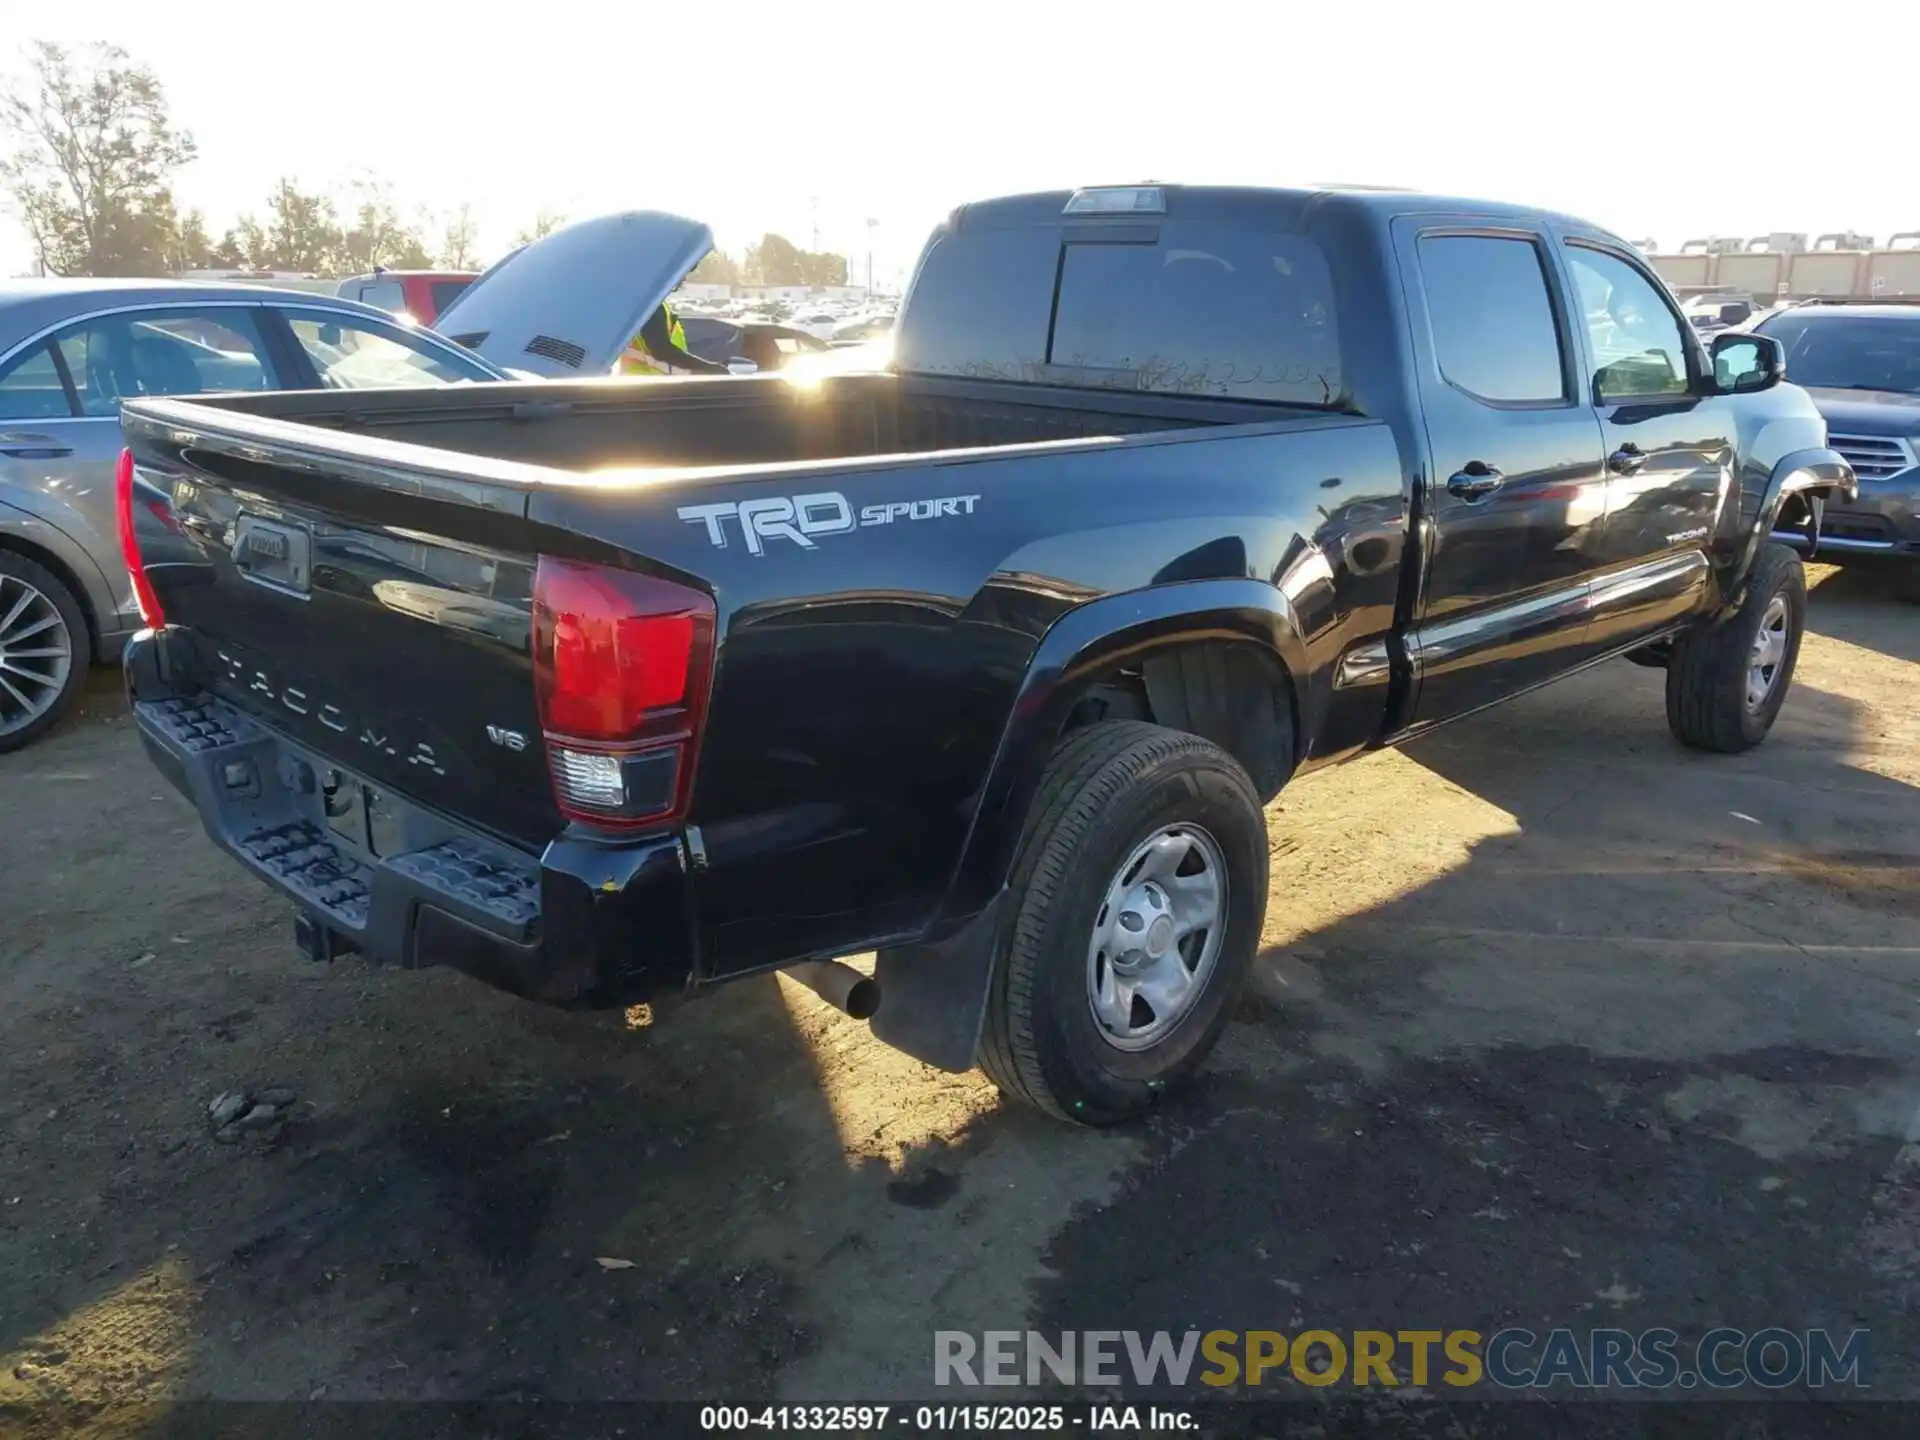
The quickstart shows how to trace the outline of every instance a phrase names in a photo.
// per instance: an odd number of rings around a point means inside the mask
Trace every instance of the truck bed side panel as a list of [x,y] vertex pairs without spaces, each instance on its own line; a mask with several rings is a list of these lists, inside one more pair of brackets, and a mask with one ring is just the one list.
[[[1314,675],[1305,678],[1305,734],[1331,709],[1336,661],[1389,630],[1404,546],[1403,463],[1385,425],[1331,416],[995,455],[985,452],[800,467],[692,487],[639,490],[614,483],[547,488],[530,497],[530,516],[550,529],[594,535],[710,585],[717,598],[721,639],[716,688],[692,803],[707,866],[695,875],[708,972],[730,973],[912,934],[930,918],[951,879],[1013,698],[1042,634],[1066,610],[1103,594],[1217,578],[1257,578],[1282,587],[1306,632]],[[1378,735],[1383,686],[1365,707],[1340,712],[1353,745]]]

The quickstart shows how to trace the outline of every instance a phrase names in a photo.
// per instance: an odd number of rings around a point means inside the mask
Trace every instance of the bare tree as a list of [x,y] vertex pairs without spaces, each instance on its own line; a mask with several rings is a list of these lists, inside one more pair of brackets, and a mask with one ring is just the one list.
[[561,212],[542,207],[537,213],[533,223],[515,235],[515,247],[524,246],[555,232],[567,223],[567,217]]
[[173,123],[163,89],[151,70],[112,45],[90,45],[77,52],[42,40],[27,47],[27,76],[0,92],[0,128],[12,144],[0,161],[0,181],[30,234],[43,270],[58,274],[94,274],[106,268],[164,269],[178,245],[178,223],[168,186],[172,173],[196,157],[195,141]]
[[478,225],[472,214],[470,205],[463,202],[446,224],[440,263],[450,270],[467,271],[479,268],[476,250],[478,238]]

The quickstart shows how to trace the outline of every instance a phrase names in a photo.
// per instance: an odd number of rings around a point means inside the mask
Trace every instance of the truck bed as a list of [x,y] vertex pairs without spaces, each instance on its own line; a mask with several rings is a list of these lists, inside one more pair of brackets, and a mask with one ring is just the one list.
[[642,466],[698,467],[790,463],[1082,439],[1275,419],[1273,406],[1120,392],[1112,394],[936,378],[877,375],[828,376],[815,387],[801,387],[776,377],[753,381],[547,384],[417,391],[317,392],[228,396],[202,402],[222,408],[467,454],[581,472]]

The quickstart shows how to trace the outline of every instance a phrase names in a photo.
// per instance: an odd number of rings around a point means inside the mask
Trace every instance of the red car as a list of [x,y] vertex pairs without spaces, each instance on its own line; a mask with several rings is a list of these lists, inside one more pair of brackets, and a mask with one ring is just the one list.
[[478,277],[477,272],[450,272],[386,270],[377,268],[372,273],[341,280],[336,293],[341,297],[359,301],[399,315],[406,315],[422,326],[433,326],[441,313]]

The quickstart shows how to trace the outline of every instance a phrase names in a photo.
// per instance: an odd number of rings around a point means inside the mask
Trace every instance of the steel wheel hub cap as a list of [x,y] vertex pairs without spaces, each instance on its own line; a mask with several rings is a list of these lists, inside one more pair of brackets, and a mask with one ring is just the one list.
[[1088,949],[1087,984],[1090,1011],[1104,1038],[1120,1050],[1140,1050],[1157,1043],[1187,1015],[1201,995],[1220,954],[1224,930],[1227,878],[1223,854],[1214,838],[1200,826],[1181,824],[1160,828],[1130,852],[1107,886]]
[[27,582],[12,575],[0,574],[0,735],[20,730],[52,709],[65,687],[72,667],[71,640],[64,617],[52,600]]
[[1785,595],[1775,595],[1768,605],[1751,648],[1746,689],[1746,702],[1750,710],[1758,710],[1771,694],[1787,652],[1789,620],[1789,607]]

